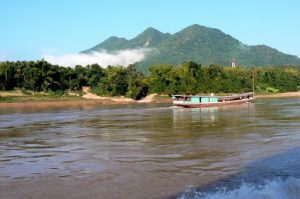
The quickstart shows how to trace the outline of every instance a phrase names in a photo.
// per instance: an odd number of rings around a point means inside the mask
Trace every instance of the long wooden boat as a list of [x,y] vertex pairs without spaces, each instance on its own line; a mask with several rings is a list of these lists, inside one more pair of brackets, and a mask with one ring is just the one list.
[[253,93],[245,93],[241,94],[237,94],[229,96],[212,96],[214,95],[208,96],[188,95],[173,95],[172,97],[173,101],[173,105],[177,106],[194,108],[192,107],[202,107],[219,106],[223,105],[240,104],[248,102],[252,100],[253,100]]

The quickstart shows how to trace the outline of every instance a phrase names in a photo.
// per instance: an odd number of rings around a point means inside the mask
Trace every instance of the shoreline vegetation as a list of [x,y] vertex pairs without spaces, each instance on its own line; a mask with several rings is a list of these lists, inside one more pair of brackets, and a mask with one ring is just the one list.
[[[2,92],[0,91],[0,105],[0,109],[36,109],[59,108],[77,108],[92,107],[110,105],[148,104],[155,103],[172,103],[171,97],[164,95],[151,94],[140,100],[135,100],[121,96],[122,97],[104,97],[93,94],[89,92],[81,96],[74,93],[70,93],[70,95],[64,96],[50,96],[45,93],[37,95],[24,95],[20,91]],[[300,97],[300,91],[295,92],[275,93],[269,93],[259,94],[255,95],[255,99],[268,98],[273,98],[296,97]]]
[[299,96],[300,88],[300,67],[295,66],[259,67],[229,67],[217,65],[201,66],[203,65],[190,61],[175,66],[168,64],[158,64],[150,66],[148,75],[142,74],[134,64],[125,67],[121,66],[109,66],[105,68],[95,64],[85,66],[77,65],[75,68],[53,65],[43,60],[33,61],[0,62],[0,108],[11,107],[68,107],[119,104],[160,103],[171,103],[171,94],[186,94],[193,95],[201,93],[213,93],[221,95],[229,95],[233,93],[240,93],[251,92],[255,84],[255,90],[259,97],[272,97]]

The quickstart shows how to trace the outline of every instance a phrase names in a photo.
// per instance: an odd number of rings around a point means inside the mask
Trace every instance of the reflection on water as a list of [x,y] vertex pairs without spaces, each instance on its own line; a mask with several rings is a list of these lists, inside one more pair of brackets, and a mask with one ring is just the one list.
[[186,121],[186,119],[190,119],[191,121],[195,121],[199,120],[205,122],[214,122],[216,118],[214,117],[216,117],[220,107],[205,107],[201,108],[188,108],[190,109],[184,108],[174,108],[173,112],[173,116],[174,124]]
[[[8,182],[21,178],[30,179],[34,177],[44,176],[67,179],[80,178],[90,178],[98,176],[109,175],[108,179],[102,177],[100,193],[111,195],[115,185],[121,183],[115,196],[119,197],[125,194],[132,197],[153,198],[167,197],[185,190],[189,185],[200,186],[219,181],[235,174],[248,171],[250,164],[298,146],[300,142],[300,98],[281,99],[261,100],[248,104],[217,107],[194,108],[190,109],[172,107],[168,105],[153,105],[98,107],[86,109],[67,109],[38,111],[34,110],[24,111],[25,110],[4,111],[0,112],[0,182]],[[299,165],[291,164],[285,164],[283,169],[294,171],[292,177],[297,177]],[[263,167],[254,167],[258,171],[263,171]],[[249,178],[243,175],[236,178]],[[149,196],[149,192],[158,194]],[[272,159],[275,165],[277,161]]]
[[[213,123],[217,120],[220,119],[220,115],[235,112],[244,112],[247,114],[254,114],[254,110],[255,110],[254,104],[249,103],[245,103],[245,104],[238,105],[222,106],[209,107],[195,108],[178,108],[174,107],[173,112],[173,117],[174,123],[180,123],[186,124],[186,121],[189,120],[193,122],[199,122],[203,123],[207,122],[209,123]],[[230,115],[230,117],[235,117],[235,115]]]

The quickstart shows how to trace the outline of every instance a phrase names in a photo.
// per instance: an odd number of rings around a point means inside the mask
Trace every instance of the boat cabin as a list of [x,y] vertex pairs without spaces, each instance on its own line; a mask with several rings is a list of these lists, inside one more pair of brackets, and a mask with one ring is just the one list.
[[214,96],[196,96],[180,95],[173,95],[173,100],[178,101],[189,101],[195,103],[205,103],[214,102],[218,102],[218,97]]
[[201,106],[206,105],[214,105],[229,104],[244,102],[251,101],[249,100],[253,99],[253,94],[251,93],[243,93],[245,94],[240,94],[229,96],[218,96],[210,95],[212,96],[184,95],[173,95],[172,97],[174,105],[185,106],[192,106],[197,105]]

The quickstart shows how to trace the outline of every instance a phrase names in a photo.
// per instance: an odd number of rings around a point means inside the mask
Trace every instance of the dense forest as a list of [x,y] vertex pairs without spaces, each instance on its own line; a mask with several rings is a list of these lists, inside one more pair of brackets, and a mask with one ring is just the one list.
[[139,99],[151,93],[165,94],[169,95],[176,94],[219,93],[236,93],[252,91],[252,78],[254,78],[256,91],[263,92],[277,92],[296,91],[300,90],[300,68],[291,66],[277,67],[258,67],[252,68],[238,67],[234,68],[230,67],[224,67],[217,65],[203,66],[194,62],[187,62],[175,66],[167,64],[159,64],[149,67],[150,75],[146,76],[137,70],[135,65],[129,65],[128,67],[116,66],[109,66],[105,69],[97,64],[83,66],[78,65],[74,68],[53,65],[43,60],[35,61],[0,62],[0,90],[10,90],[15,89],[50,92],[55,92],[80,91],[83,86],[90,86],[93,93],[105,96],[126,96],[135,99]]

